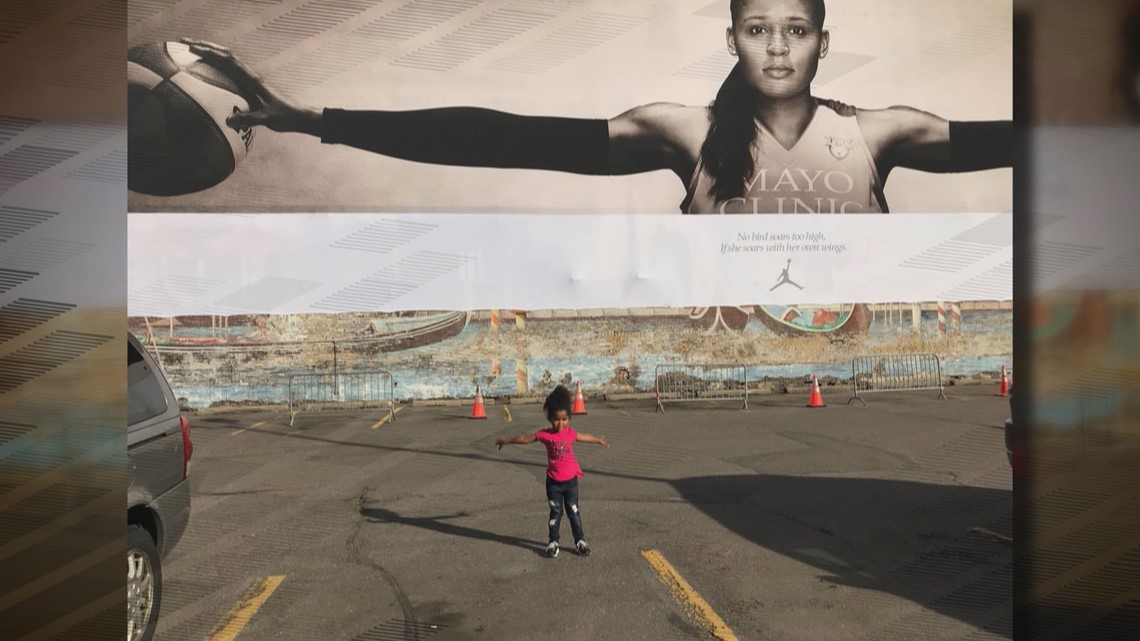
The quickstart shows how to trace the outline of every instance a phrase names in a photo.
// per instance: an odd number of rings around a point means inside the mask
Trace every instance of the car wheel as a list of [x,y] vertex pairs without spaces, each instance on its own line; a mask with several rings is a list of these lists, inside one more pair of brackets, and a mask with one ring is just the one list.
[[156,627],[161,597],[161,568],[157,546],[149,533],[138,524],[128,525],[128,548],[127,553],[128,569],[127,586],[128,592],[127,641],[149,641],[152,637]]

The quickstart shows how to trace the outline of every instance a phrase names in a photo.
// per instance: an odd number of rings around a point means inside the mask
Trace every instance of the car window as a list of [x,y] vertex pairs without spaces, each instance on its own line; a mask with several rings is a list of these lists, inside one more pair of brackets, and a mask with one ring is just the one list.
[[156,376],[142,356],[132,344],[128,343],[128,425],[133,425],[139,422],[159,415],[167,410],[167,400],[163,390]]

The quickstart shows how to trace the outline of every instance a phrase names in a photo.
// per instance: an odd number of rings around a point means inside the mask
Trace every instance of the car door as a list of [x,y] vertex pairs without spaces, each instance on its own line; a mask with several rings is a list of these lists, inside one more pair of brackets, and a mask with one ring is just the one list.
[[128,496],[130,505],[148,503],[173,487],[183,479],[183,442],[181,431],[179,406],[165,378],[152,357],[134,337],[130,336],[128,342],[128,450],[130,482]]

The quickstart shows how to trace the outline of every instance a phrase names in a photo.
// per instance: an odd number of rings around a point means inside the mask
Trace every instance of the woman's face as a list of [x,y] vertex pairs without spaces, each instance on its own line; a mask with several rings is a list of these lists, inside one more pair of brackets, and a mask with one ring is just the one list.
[[807,91],[817,71],[819,58],[826,56],[830,35],[814,22],[804,0],[745,0],[741,5],[737,19],[727,31],[728,48],[733,55],[738,56],[746,79],[763,97],[780,98],[793,96]]

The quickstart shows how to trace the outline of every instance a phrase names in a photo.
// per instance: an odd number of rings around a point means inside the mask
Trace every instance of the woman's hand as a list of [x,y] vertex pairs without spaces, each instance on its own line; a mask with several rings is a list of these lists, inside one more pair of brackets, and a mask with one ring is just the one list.
[[239,131],[254,126],[264,126],[277,132],[297,132],[320,136],[321,111],[304,108],[294,104],[266,86],[262,79],[241,61],[236,58],[228,48],[211,42],[187,38],[180,41],[189,46],[191,52],[228,73],[241,89],[244,97],[255,100],[249,112],[237,112],[227,118],[226,124]]

